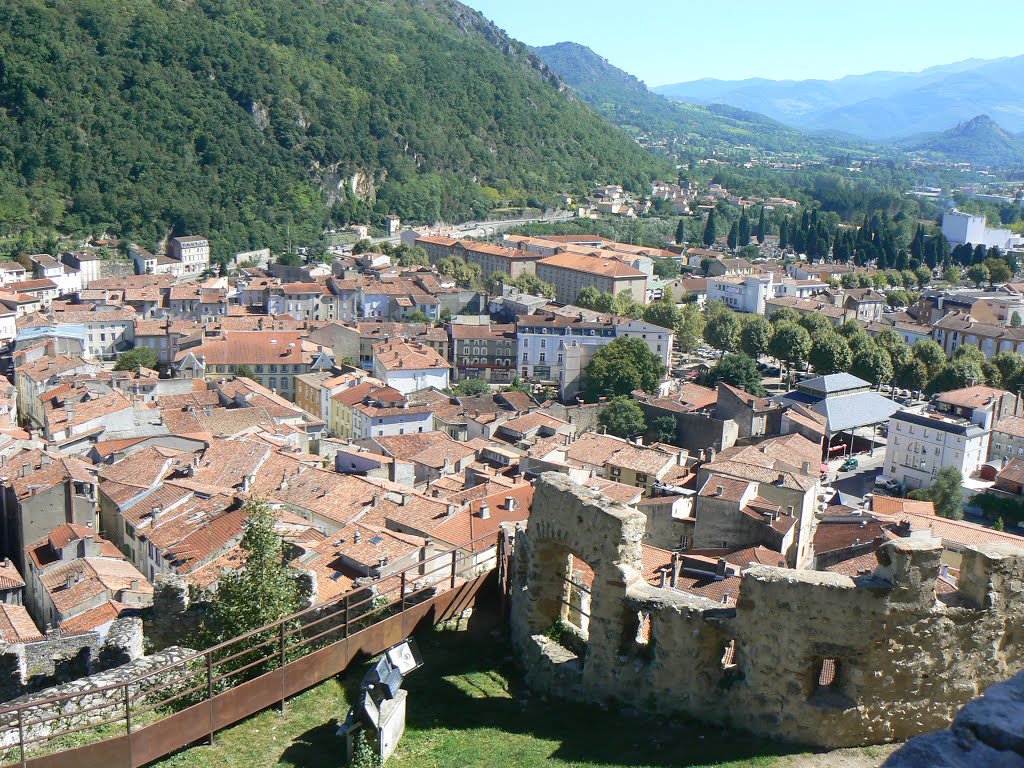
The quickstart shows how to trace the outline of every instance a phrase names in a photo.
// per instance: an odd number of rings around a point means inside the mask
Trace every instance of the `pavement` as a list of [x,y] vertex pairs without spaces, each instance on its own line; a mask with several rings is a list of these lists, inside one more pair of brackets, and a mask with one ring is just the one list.
[[833,488],[857,499],[862,499],[868,493],[873,493],[875,479],[881,472],[885,454],[885,445],[876,447],[874,458],[865,454],[857,455],[860,464],[857,469],[845,472],[838,471],[838,467],[842,464],[842,460],[836,458],[828,463],[831,469],[829,474]]

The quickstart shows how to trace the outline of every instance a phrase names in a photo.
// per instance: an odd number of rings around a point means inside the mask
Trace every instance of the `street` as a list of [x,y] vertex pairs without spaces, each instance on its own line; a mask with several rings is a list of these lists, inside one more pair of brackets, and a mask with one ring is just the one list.
[[836,459],[828,463],[833,470],[829,472],[829,476],[832,481],[832,487],[846,495],[862,499],[865,494],[874,492],[874,482],[882,467],[885,453],[885,445],[876,447],[874,457],[870,457],[865,454],[856,456],[859,461],[859,468],[846,472],[841,472],[837,469],[842,463],[842,459]]

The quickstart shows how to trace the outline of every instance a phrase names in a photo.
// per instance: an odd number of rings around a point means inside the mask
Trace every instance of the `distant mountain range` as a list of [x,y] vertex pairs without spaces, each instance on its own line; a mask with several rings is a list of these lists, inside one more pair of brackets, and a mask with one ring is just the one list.
[[956,161],[984,165],[1024,165],[1024,135],[1011,135],[994,122],[988,115],[981,115],[943,132],[926,136],[911,137],[898,142],[898,146],[904,150],[929,152]]
[[720,104],[694,105],[673,101],[651,91],[642,81],[614,66],[586,46],[571,42],[563,42],[551,46],[535,47],[530,49],[584,100],[617,125],[632,131],[664,136],[689,137],[699,140],[717,140],[733,145],[747,144],[760,149],[779,151],[807,151],[810,147],[830,148],[839,145],[845,148],[862,142],[850,142],[835,138],[823,139],[783,124],[767,116],[735,106]]
[[992,60],[970,60],[930,68],[918,73],[876,72],[833,80],[771,80],[758,78],[733,81],[705,79],[656,87],[653,91],[675,100],[698,104],[722,103],[761,113],[788,125],[802,129],[840,131],[873,140],[902,138],[924,133],[942,131],[980,115],[987,115],[1011,132],[1024,131],[1024,56]]

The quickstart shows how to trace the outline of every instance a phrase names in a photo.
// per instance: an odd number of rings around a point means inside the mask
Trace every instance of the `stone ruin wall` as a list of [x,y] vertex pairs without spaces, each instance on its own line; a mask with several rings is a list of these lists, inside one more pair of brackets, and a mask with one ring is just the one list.
[[[948,727],[958,709],[989,686],[1024,668],[1024,551],[994,546],[965,552],[958,594],[951,601],[937,602],[934,590],[943,548],[935,540],[905,539],[888,542],[879,551],[879,566],[872,575],[854,579],[834,573],[788,570],[756,565],[744,570],[737,607],[731,609],[699,596],[648,585],[641,575],[641,543],[645,536],[646,517],[633,508],[613,503],[555,473],[546,473],[539,482],[528,526],[518,533],[512,584],[511,627],[530,685],[558,696],[615,701],[662,714],[685,713],[700,720],[726,723],[769,737],[830,748],[896,741]],[[578,656],[544,635],[561,618],[567,618],[565,578],[569,553],[584,559],[594,571],[587,639],[566,643],[581,650]],[[832,685],[819,686],[819,674],[826,659],[837,669]],[[723,656],[728,645],[735,645],[734,665],[723,666]]]

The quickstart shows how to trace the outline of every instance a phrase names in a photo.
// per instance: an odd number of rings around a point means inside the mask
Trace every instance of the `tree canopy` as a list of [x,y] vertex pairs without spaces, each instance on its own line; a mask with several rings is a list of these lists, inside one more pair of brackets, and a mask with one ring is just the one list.
[[137,347],[120,354],[114,366],[114,370],[121,371],[129,371],[136,372],[141,368],[156,369],[159,361],[156,352],[148,347]]
[[583,374],[583,387],[586,398],[592,402],[603,396],[629,395],[635,390],[656,391],[664,373],[664,368],[659,358],[651,351],[643,340],[638,338],[619,338],[600,348],[585,368]]
[[598,423],[607,429],[608,433],[620,437],[627,438],[646,432],[647,426],[642,408],[631,398],[627,396],[619,396],[611,399],[598,416]]

